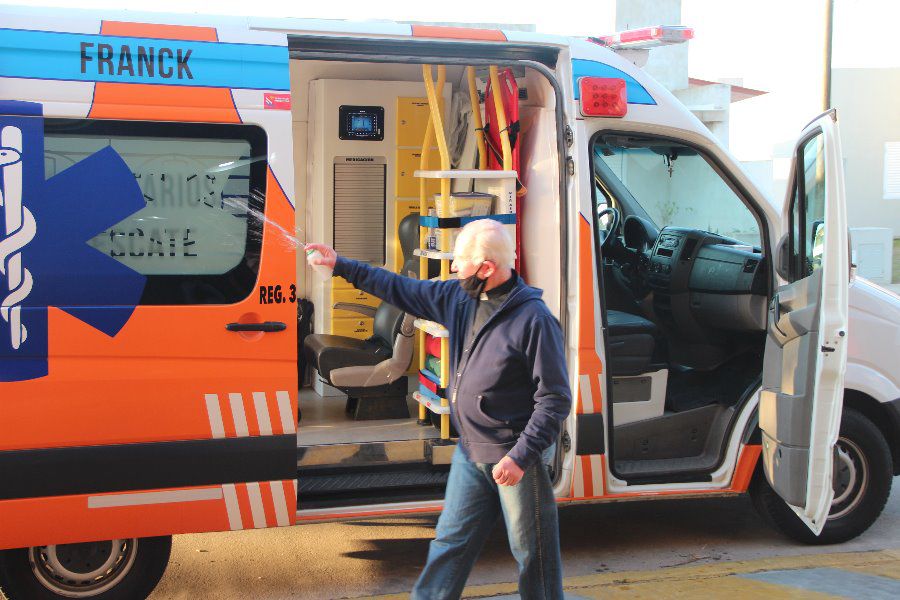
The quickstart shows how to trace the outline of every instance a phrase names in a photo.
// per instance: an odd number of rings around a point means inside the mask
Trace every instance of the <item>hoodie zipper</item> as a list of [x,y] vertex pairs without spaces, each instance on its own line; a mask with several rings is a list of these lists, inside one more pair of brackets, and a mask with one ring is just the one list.
[[[472,341],[468,348],[464,348],[462,359],[467,356],[479,340],[482,334],[493,321],[502,313],[509,309],[512,300],[517,294],[510,296],[486,322],[482,326],[477,333],[473,336]],[[451,403],[456,406],[459,385],[463,374],[468,364],[468,358],[465,358],[465,363],[457,372]],[[460,430],[460,435],[462,438],[464,434],[462,422],[462,418],[457,418]],[[517,304],[521,304],[530,300],[530,298]]]

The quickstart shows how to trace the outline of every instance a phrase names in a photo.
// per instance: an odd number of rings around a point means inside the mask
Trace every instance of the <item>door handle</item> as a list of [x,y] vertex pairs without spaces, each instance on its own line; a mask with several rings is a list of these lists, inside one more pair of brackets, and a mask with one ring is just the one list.
[[277,332],[284,331],[288,326],[283,322],[266,321],[261,323],[239,323],[235,322],[226,324],[226,328],[228,331],[239,332],[254,332],[258,331],[263,332]]

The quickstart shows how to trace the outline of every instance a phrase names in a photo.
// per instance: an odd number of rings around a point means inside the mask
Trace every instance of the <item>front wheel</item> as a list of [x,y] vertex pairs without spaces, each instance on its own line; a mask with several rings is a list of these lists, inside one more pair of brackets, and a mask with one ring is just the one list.
[[839,543],[852,539],[867,530],[881,513],[889,496],[893,476],[891,452],[882,432],[864,415],[851,409],[844,409],[839,437],[835,449],[835,460],[833,480],[834,496],[828,519],[820,535],[814,535],[792,510],[772,489],[760,467],[751,486],[750,492],[757,511],[771,524],[790,537],[803,543],[819,545]]
[[0,551],[0,588],[9,600],[56,600],[66,598],[88,598],[96,600],[129,600],[147,598],[161,578],[169,559],[172,537],[126,539],[35,547]]

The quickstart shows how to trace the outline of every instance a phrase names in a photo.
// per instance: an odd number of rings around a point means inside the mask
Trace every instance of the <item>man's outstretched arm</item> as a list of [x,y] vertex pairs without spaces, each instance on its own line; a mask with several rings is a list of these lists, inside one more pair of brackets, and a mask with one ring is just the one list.
[[332,248],[323,244],[311,243],[306,245],[307,250],[316,250],[322,255],[310,259],[310,263],[324,265],[334,270],[334,274],[342,277],[359,289],[368,292],[408,313],[444,324],[452,311],[453,306],[459,299],[457,295],[458,285],[455,281],[434,282],[430,281],[422,281],[395,274],[385,269],[373,267],[352,259],[338,256]]

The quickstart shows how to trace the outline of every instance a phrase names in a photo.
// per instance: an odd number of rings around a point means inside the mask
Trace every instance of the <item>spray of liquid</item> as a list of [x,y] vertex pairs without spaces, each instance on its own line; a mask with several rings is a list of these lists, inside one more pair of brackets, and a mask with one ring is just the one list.
[[[264,197],[255,189],[251,193],[251,201],[249,205],[234,199],[229,198],[223,199],[224,204],[239,213],[245,211],[248,217],[248,224],[250,217],[262,225],[268,225],[275,233],[280,244],[288,250],[296,251],[302,248],[306,249],[306,242],[302,241],[303,233],[300,227],[295,227],[293,231],[286,228],[265,216],[264,212],[253,206],[264,206]],[[332,269],[324,265],[316,264],[312,262],[321,255],[316,249],[306,250],[307,261],[311,268],[324,278],[330,279],[333,274]],[[251,234],[256,241],[260,241],[264,227],[251,227]]]

